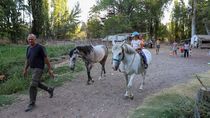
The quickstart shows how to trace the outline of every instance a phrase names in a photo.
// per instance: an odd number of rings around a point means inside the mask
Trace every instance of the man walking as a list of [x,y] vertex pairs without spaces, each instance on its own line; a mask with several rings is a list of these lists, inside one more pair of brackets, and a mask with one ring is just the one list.
[[27,40],[29,45],[26,52],[26,59],[25,66],[23,72],[23,73],[25,77],[27,75],[28,67],[30,67],[32,72],[32,80],[29,89],[29,93],[30,101],[28,106],[25,110],[25,112],[31,111],[35,106],[35,104],[37,93],[37,89],[38,87],[48,92],[49,93],[49,97],[52,98],[53,96],[53,94],[54,88],[48,87],[42,83],[41,84],[41,79],[43,72],[43,71],[45,64],[46,63],[48,67],[48,71],[51,77],[52,76],[54,79],[54,75],[52,69],[51,71],[51,66],[46,53],[45,47],[44,47],[36,42],[36,36],[33,34],[29,34]]

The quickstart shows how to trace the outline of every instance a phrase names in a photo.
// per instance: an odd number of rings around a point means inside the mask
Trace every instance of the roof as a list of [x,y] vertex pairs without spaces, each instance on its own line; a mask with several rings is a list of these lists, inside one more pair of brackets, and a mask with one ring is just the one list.
[[199,39],[200,40],[210,40],[210,35],[196,35]]

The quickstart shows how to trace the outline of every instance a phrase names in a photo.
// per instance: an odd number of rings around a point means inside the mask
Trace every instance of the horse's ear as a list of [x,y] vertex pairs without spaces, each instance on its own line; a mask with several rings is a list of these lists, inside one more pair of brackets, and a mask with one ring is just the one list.
[[114,39],[113,41],[112,39],[112,45],[115,45],[116,44]]

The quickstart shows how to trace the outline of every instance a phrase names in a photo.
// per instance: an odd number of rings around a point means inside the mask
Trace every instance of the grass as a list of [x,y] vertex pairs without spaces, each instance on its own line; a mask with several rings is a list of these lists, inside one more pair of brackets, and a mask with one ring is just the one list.
[[[195,106],[195,98],[197,94],[197,92],[201,86],[197,79],[194,77],[193,76],[194,79],[186,84],[182,84],[174,86],[175,87],[165,89],[160,92],[146,98],[144,100],[143,104],[133,111],[130,112],[130,118],[186,118],[193,117],[193,110]],[[199,75],[201,78],[201,79],[205,85],[210,86],[210,71]]]
[[15,99],[15,97],[13,96],[4,95],[0,95],[0,107],[3,107],[1,106],[12,104],[12,103]]
[[[27,78],[22,77],[22,71],[24,67],[25,55],[27,46],[23,45],[1,45],[0,48],[0,75],[5,75],[6,77],[6,81],[2,82],[0,82],[0,106],[11,103],[15,100],[11,97],[11,94],[16,93],[26,93],[22,91],[26,91],[28,89],[31,79],[31,75],[30,70]],[[62,67],[52,69],[56,75],[56,77],[54,80],[50,78],[46,68],[45,67],[44,73],[42,78],[45,83],[50,85],[51,86],[59,86],[66,82],[64,81],[69,81],[74,78],[75,73],[71,73],[67,64]],[[67,45],[63,46],[61,45],[59,46],[48,46],[46,47],[48,55],[50,58],[54,58],[65,55],[69,53],[69,50],[73,48],[73,45]],[[77,63],[76,71],[74,72],[79,72],[83,70],[83,67],[80,61],[78,65]]]

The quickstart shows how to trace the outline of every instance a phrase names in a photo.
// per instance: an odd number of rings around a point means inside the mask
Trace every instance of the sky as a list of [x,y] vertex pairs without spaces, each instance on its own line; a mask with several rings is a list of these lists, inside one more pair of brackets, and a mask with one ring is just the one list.
[[69,1],[68,5],[69,3],[69,8],[72,9],[75,5],[78,1],[79,2],[81,10],[81,12],[79,20],[85,22],[87,22],[90,9],[95,3],[96,5],[96,1],[94,0],[69,0],[68,3]]

